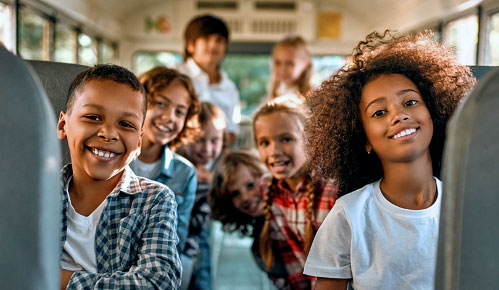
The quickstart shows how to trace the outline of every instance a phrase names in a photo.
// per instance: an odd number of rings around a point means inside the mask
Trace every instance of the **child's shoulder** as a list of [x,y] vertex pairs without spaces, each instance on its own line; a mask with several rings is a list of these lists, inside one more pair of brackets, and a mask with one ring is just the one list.
[[379,181],[376,181],[354,191],[342,196],[337,200],[336,204],[342,204],[342,206],[351,210],[356,209],[363,208],[368,202],[374,198],[375,188],[377,186],[379,186]]

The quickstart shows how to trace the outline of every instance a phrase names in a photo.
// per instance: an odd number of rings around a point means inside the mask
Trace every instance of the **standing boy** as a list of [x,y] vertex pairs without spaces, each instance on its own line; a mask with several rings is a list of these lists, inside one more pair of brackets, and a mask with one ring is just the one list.
[[144,90],[135,76],[124,68],[112,65],[98,65],[79,74],[72,83],[68,93],[66,112],[61,112],[58,124],[59,139],[67,139],[72,163],[63,168],[61,248],[61,289],[134,289],[138,288],[157,289],[177,289],[180,283],[181,267],[176,245],[178,241],[176,230],[176,203],[172,192],[166,186],[135,175],[128,165],[139,153],[143,132],[142,128],[147,104]]

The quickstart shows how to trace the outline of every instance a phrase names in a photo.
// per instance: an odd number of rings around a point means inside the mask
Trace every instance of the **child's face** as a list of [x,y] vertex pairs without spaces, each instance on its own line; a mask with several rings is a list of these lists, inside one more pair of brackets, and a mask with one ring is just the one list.
[[219,34],[212,34],[205,37],[198,37],[195,41],[188,44],[187,49],[191,54],[193,59],[200,64],[216,64],[220,63],[225,56],[227,43],[227,39]]
[[67,139],[69,146],[74,176],[81,176],[85,175],[96,180],[108,180],[122,171],[135,157],[141,144],[143,112],[142,111],[144,99],[142,94],[138,91],[134,91],[127,85],[108,80],[94,80],[89,82],[77,91],[72,109],[69,113],[61,113],[58,125],[58,134],[60,139]]
[[224,129],[218,128],[214,126],[213,122],[206,122],[202,127],[202,136],[193,143],[186,146],[186,153],[191,161],[196,165],[205,165],[212,160],[216,159],[221,152],[223,145],[223,137]]
[[270,114],[261,116],[255,121],[255,137],[261,160],[270,171],[275,178],[280,179],[287,179],[300,178],[302,175],[302,168],[306,161],[304,149],[304,129],[303,125],[298,118],[285,112],[274,112]]
[[291,85],[295,83],[299,78],[302,73],[307,67],[309,65],[309,61],[298,48],[293,47],[289,46],[279,46],[274,50],[273,57],[273,69],[278,81],[283,83],[287,85]]
[[233,174],[233,179],[228,184],[228,190],[231,196],[234,207],[243,213],[253,217],[263,216],[265,204],[263,198],[258,182],[259,176],[249,167],[243,164],[239,164]]
[[175,139],[184,127],[186,118],[191,101],[189,93],[185,87],[179,82],[174,80],[164,89],[151,96],[151,104],[148,108],[144,124],[145,140],[163,146]]
[[382,75],[366,84],[362,90],[360,106],[362,120],[368,143],[365,150],[372,148],[383,163],[388,162],[406,162],[411,161],[425,154],[429,154],[429,145],[432,139],[433,129],[432,119],[419,90],[413,82],[401,74],[391,74],[389,75]]

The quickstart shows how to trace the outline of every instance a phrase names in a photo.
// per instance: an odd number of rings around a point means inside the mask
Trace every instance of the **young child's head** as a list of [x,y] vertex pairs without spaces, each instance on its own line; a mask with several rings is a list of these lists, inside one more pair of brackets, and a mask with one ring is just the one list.
[[263,216],[264,210],[263,192],[261,188],[260,181],[267,172],[257,155],[248,150],[230,150],[224,154],[215,169],[213,186],[210,192],[210,202],[213,218],[221,221],[227,230],[237,230],[244,234],[249,233],[252,222],[255,217]]
[[186,144],[194,139],[198,131],[198,126],[196,120],[200,105],[199,99],[189,78],[175,70],[164,67],[157,67],[143,74],[140,78],[148,97],[148,108],[144,124],[144,139],[155,144],[168,145],[173,151],[182,144]]
[[299,101],[295,102],[289,101],[280,102],[280,99],[275,99],[262,106],[257,112],[253,120],[253,124],[255,143],[257,147],[262,161],[271,173],[275,179],[289,180],[298,179],[305,176],[304,168],[307,161],[305,150],[305,134],[304,127],[307,114],[304,105],[300,105]]
[[[307,121],[309,164],[321,175],[335,179],[339,187],[340,195],[345,194],[383,177],[383,161],[407,162],[421,154],[428,154],[432,161],[434,175],[439,176],[445,133],[446,123],[461,99],[473,86],[476,82],[469,68],[458,64],[451,51],[434,41],[430,31],[401,37],[394,37],[388,31],[383,34],[372,33],[355,48],[351,63],[347,64],[309,96],[308,102],[313,116]],[[414,136],[418,136],[418,141],[413,143]]]
[[187,59],[191,57],[198,63],[220,63],[225,56],[227,49],[227,45],[229,38],[229,31],[224,21],[217,17],[210,15],[203,15],[194,18],[190,21],[185,30],[184,37],[185,41],[184,54],[184,59]]
[[122,172],[125,167],[135,158],[141,145],[142,128],[147,107],[147,101],[144,89],[134,74],[124,68],[114,65],[98,65],[81,72],[73,81],[68,92],[66,106],[66,112],[61,112],[58,124],[58,135],[60,139],[67,139],[72,162],[73,174],[82,176],[86,174],[90,178],[98,180],[108,180]]
[[219,107],[207,102],[202,102],[200,112],[198,116],[199,123],[201,130],[201,134],[194,142],[190,143],[183,147],[183,152],[188,159],[197,166],[201,165],[203,166],[216,159],[221,152],[223,147],[224,136],[226,125],[225,114]]
[[272,53],[272,60],[273,66],[271,79],[270,96],[271,99],[277,97],[277,91],[281,83],[287,87],[297,87],[300,94],[305,95],[310,88],[310,83],[312,75],[312,69],[311,56],[306,43],[300,36],[291,36],[282,40],[274,46]]

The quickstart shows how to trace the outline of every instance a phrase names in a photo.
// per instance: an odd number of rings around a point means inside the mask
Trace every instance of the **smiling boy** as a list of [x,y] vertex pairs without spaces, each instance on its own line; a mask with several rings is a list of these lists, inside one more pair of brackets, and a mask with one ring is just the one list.
[[151,289],[178,289],[180,282],[181,264],[176,248],[178,241],[176,230],[176,205],[174,195],[166,186],[135,175],[128,165],[140,152],[142,129],[147,103],[144,90],[135,76],[124,68],[113,65],[98,65],[79,74],[72,83],[68,93],[66,112],[61,112],[58,124],[58,135],[60,139],[67,139],[72,163],[63,167],[61,248],[61,289],[133,289],[140,287]]

